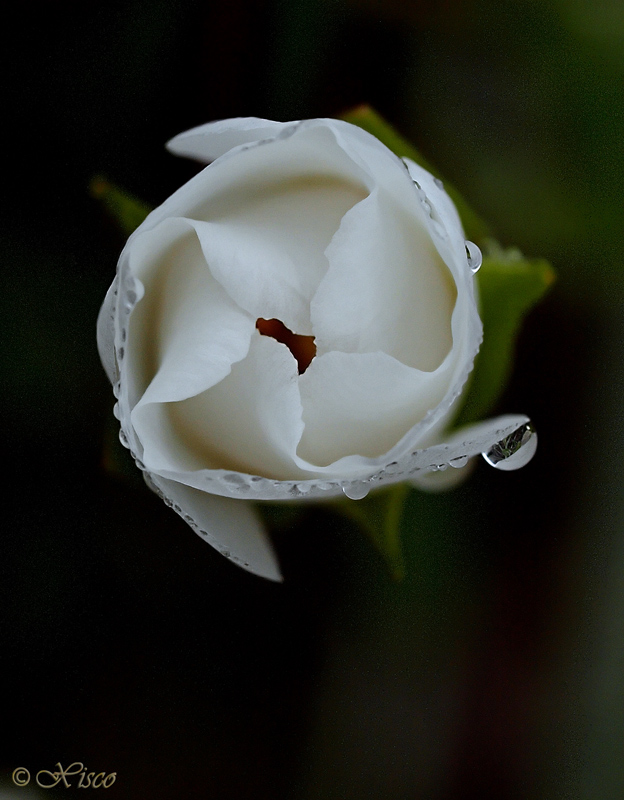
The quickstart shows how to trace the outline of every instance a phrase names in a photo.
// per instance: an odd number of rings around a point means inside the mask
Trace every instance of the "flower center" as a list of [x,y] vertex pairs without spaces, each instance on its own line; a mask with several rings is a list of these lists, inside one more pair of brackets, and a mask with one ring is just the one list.
[[270,336],[277,341],[286,345],[298,363],[298,370],[299,374],[303,374],[316,354],[316,347],[314,337],[305,335],[296,334],[291,331],[278,319],[268,319],[259,318],[256,323],[256,327],[262,335]]

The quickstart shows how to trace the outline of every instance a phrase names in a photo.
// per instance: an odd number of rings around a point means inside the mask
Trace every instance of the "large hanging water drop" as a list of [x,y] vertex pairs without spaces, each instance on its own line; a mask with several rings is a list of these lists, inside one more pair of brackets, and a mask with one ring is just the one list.
[[465,243],[468,265],[472,273],[475,274],[480,268],[482,264],[482,255],[481,251],[477,245],[467,239]]
[[483,458],[488,464],[497,469],[508,471],[516,470],[526,465],[534,456],[537,446],[537,435],[531,422],[526,422],[509,435],[494,445],[487,451],[482,453]]

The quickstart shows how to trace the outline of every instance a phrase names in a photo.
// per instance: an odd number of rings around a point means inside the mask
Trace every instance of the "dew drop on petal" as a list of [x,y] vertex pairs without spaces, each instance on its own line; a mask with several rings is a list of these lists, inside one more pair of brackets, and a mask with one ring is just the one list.
[[356,500],[362,499],[368,495],[370,487],[364,482],[346,484],[342,488],[343,492],[349,499]]
[[438,178],[434,178],[434,183],[438,188],[442,190],[444,189],[444,185],[442,180]]
[[463,468],[467,463],[469,459],[468,455],[464,455],[453,458],[449,462],[449,466],[456,469]]
[[398,473],[403,469],[403,465],[395,461],[393,461],[386,465],[384,472],[391,475]]
[[537,435],[532,423],[528,422],[494,445],[487,451],[482,453],[484,460],[491,466],[500,470],[510,471],[518,469],[526,465],[534,456],[537,446]]
[[479,270],[482,264],[482,254],[478,246],[469,240],[465,240],[465,246],[469,268],[470,268],[473,274]]

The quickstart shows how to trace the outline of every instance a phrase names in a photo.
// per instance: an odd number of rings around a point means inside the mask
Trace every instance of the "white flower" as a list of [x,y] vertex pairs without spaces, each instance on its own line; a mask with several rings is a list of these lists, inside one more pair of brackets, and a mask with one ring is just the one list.
[[529,420],[518,416],[489,421],[439,444],[473,364],[481,339],[481,327],[462,228],[455,208],[439,182],[412,161],[401,161],[374,137],[345,122],[327,119],[282,123],[250,118],[215,122],[181,134],[167,145],[172,152],[210,164],[150,214],[127,242],[97,325],[101,359],[115,388],[122,440],[131,450],[150,485],[204,538],[243,567],[269,578],[280,578],[276,560],[254,509],[245,499],[328,498],[343,493],[357,499],[371,488],[402,480],[427,481],[426,473],[444,465],[459,466]]

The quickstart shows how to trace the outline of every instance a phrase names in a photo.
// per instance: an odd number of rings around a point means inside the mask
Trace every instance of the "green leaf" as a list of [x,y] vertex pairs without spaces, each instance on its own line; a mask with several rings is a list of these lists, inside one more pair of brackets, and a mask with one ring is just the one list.
[[92,179],[89,189],[91,196],[101,201],[108,213],[118,225],[123,233],[128,236],[140,225],[152,209],[149,205],[111,183],[100,175]]
[[411,488],[406,482],[376,491],[361,500],[340,500],[333,504],[334,509],[356,523],[370,538],[385,560],[394,578],[401,581],[405,573],[400,534],[401,520],[405,502]]
[[[361,105],[341,115],[342,119],[367,131],[377,138],[399,157],[407,157],[419,164],[436,177],[443,179],[439,171],[408,141],[404,138],[370,106]],[[467,238],[479,244],[483,240],[490,236],[490,229],[486,222],[473,210],[456,188],[444,180],[444,188],[453,201],[459,213]]]
[[484,337],[463,405],[454,424],[458,427],[481,419],[492,411],[504,389],[512,369],[515,344],[524,318],[531,309],[544,295],[555,280],[555,272],[545,259],[525,259],[517,249],[504,250],[492,240],[485,249],[483,263],[477,275],[484,332]]

